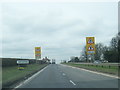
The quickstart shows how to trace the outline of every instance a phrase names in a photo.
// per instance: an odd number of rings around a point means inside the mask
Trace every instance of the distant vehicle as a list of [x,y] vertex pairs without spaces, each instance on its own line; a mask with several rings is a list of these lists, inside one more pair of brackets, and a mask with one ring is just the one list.
[[52,59],[52,64],[55,64],[55,59]]
[[55,64],[55,62],[52,62],[52,64]]
[[108,61],[106,60],[104,60],[103,63],[108,63]]
[[99,60],[97,60],[92,63],[97,64],[103,63]]

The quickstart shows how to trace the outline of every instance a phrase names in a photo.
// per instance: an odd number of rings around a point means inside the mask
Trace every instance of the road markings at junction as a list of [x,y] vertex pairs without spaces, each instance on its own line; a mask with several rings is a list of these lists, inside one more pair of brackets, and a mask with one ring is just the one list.
[[70,82],[74,85],[76,85],[71,79]]

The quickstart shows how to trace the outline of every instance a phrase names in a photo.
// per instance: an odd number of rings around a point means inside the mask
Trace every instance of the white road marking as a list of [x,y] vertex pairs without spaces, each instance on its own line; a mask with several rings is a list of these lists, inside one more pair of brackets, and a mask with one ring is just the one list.
[[93,73],[102,75],[115,78],[119,78],[119,77],[107,74],[99,72],[91,71],[86,69],[80,68],[82,70],[87,71]]
[[76,85],[71,79],[70,82],[74,85]]
[[63,73],[63,77],[64,76],[67,74]]
[[[97,74],[106,76],[115,78],[119,79],[119,77],[117,76],[107,74],[99,72],[97,72],[85,69],[81,68],[74,67],[74,68],[78,69],[89,72]],[[67,67],[72,67],[73,68],[73,66],[71,66],[60,64]]]
[[14,88],[18,88],[24,84],[27,83],[34,78],[44,70],[49,66],[47,66],[41,70],[33,75],[23,82],[22,82],[17,86]]

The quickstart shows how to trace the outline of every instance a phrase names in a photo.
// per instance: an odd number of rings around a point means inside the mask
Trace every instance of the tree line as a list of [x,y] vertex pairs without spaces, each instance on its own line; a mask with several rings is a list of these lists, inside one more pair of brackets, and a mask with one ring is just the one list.
[[109,46],[104,45],[103,43],[99,43],[95,44],[95,54],[93,55],[87,55],[86,52],[86,47],[85,45],[82,51],[82,53],[80,57],[71,57],[70,61],[68,62],[91,62],[95,60],[105,61],[112,62],[119,62],[120,58],[120,31],[118,34],[111,39],[110,44]]

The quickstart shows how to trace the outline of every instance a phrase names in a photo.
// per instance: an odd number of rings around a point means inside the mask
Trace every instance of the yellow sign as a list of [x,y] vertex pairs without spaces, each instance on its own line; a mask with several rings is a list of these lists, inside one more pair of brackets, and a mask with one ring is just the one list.
[[18,69],[24,69],[24,67],[18,67]]
[[35,54],[40,54],[41,52],[41,47],[35,47]]
[[35,47],[35,57],[36,59],[40,59],[41,57],[41,47]]
[[95,54],[95,41],[94,37],[86,37],[86,50],[87,54]]

